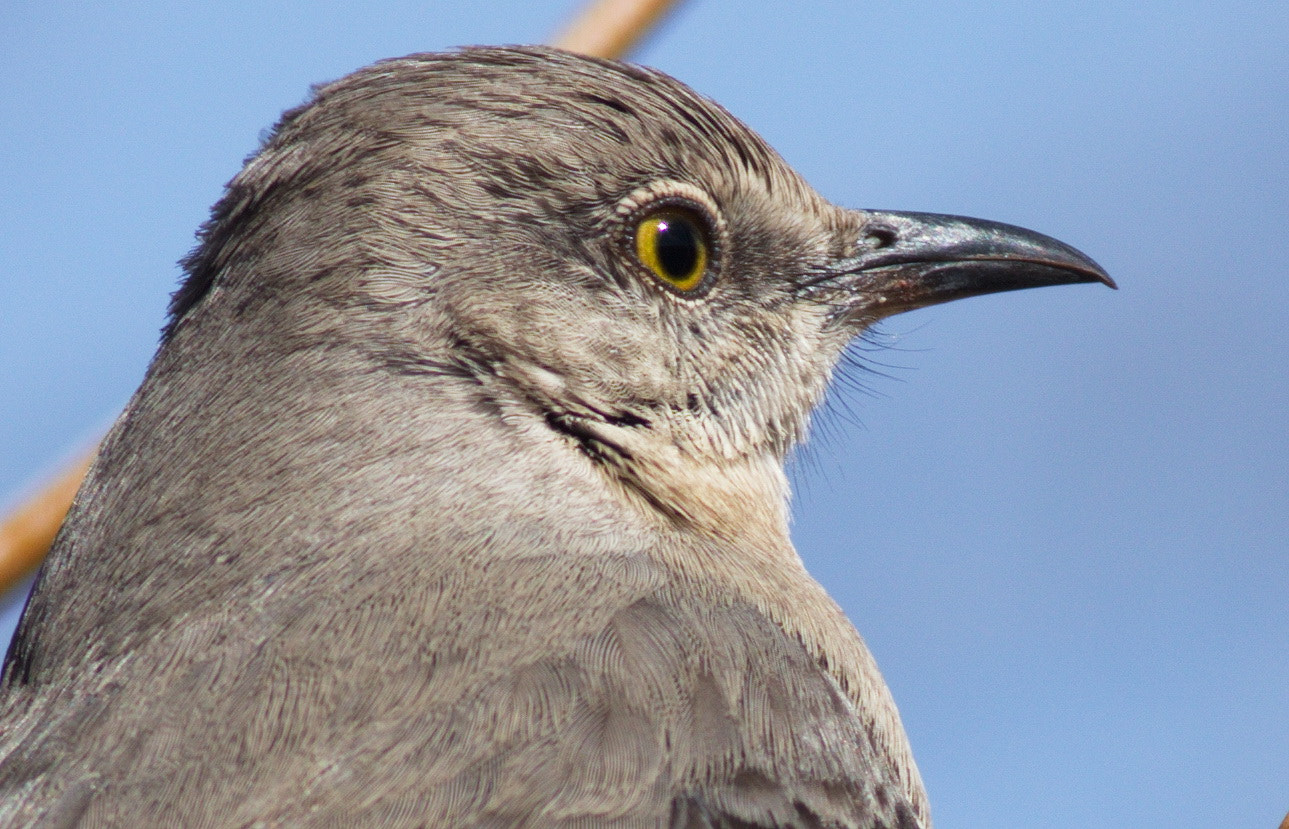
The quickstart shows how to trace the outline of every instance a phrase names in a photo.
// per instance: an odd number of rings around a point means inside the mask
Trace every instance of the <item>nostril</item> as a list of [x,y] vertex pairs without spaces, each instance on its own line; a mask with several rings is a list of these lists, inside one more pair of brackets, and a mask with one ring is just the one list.
[[876,227],[866,229],[860,241],[862,246],[869,250],[878,250],[891,246],[897,241],[897,237],[894,231],[888,228]]

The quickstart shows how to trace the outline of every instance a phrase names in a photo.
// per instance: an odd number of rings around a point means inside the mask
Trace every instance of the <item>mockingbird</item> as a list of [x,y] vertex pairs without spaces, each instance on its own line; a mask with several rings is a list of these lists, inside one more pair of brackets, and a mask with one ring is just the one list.
[[657,71],[537,48],[477,49],[385,61],[317,90],[311,102],[286,114],[263,148],[232,181],[203,230],[147,378],[106,440],[40,578],[4,667],[0,817],[5,825],[222,826],[929,826],[927,802],[895,708],[861,637],[802,565],[788,538],[784,466],[847,343],[874,321],[900,311],[993,291],[1109,279],[1093,261],[1055,240],[1011,226],[943,215],[841,209],[823,200],[761,140],[721,108]]

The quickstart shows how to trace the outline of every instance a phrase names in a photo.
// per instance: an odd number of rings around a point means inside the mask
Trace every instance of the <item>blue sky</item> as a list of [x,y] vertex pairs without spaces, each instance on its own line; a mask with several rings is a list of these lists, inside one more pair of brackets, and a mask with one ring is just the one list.
[[[979,298],[909,314],[886,323],[883,350],[861,354],[889,376],[850,371],[867,392],[839,389],[795,471],[795,537],[805,560],[867,637],[899,701],[941,827],[1274,827],[1289,807],[1289,72],[1289,9],[1270,2],[812,2],[756,6],[731,0],[694,0],[659,31],[636,58],[680,77],[749,122],[829,198],[850,206],[953,212],[1022,224],[1071,242],[1103,263],[1123,289],[1076,286]],[[574,9],[573,2],[82,3],[19,0],[0,10],[0,497],[9,501],[104,429],[141,378],[193,232],[265,128],[320,82],[382,57],[468,44],[544,41]]]

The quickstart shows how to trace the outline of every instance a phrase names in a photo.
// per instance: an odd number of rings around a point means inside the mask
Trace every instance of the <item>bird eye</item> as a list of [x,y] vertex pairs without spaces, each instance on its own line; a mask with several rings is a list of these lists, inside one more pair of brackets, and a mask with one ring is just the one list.
[[710,245],[705,223],[690,210],[670,207],[647,215],[637,226],[635,238],[636,253],[639,259],[652,273],[672,287],[683,292],[689,292],[699,287],[707,270],[710,252]]

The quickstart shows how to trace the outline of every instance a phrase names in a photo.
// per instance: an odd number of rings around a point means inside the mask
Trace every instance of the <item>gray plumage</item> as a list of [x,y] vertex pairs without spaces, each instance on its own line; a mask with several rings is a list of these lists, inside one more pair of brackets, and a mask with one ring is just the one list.
[[[894,705],[861,638],[803,566],[788,540],[783,457],[803,433],[844,346],[872,321],[900,310],[987,291],[1107,278],[1087,258],[1051,240],[1001,225],[936,216],[844,210],[822,200],[757,137],[714,104],[658,72],[541,49],[487,49],[386,61],[319,89],[310,103],[290,113],[232,183],[203,231],[149,375],[104,443],[32,596],[4,668],[0,824],[62,826],[930,826],[926,799]],[[645,218],[680,209],[708,242],[701,281],[693,288],[651,273],[635,244]],[[673,271],[687,264],[685,247],[667,249]]]

